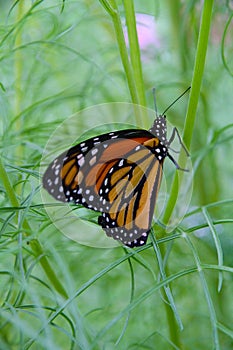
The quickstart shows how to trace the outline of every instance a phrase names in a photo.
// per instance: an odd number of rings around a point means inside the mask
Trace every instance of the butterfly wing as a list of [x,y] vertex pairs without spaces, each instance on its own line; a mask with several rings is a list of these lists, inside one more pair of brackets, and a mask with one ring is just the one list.
[[98,193],[101,184],[104,180],[111,166],[121,158],[126,156],[128,152],[134,149],[138,145],[149,139],[152,135],[145,130],[129,130],[124,130],[101,135],[98,137],[92,138],[75,146],[58,156],[49,166],[43,176],[43,187],[56,199],[60,201],[67,202],[73,201],[77,204],[81,204],[88,208],[100,211],[103,206],[101,198]]
[[132,247],[145,244],[151,225],[155,202],[161,179],[162,164],[166,154],[166,147],[160,145],[160,141],[149,132],[145,130],[136,130],[130,129],[104,134],[81,143],[73,147],[59,156],[50,164],[43,177],[43,186],[55,199],[66,202],[72,201],[93,210],[103,212],[98,221],[108,235]]
[[131,247],[145,245],[150,229],[157,195],[160,185],[162,173],[162,164],[149,149],[142,145],[138,151],[130,154],[124,159],[122,159],[114,164],[109,171],[108,175],[100,190],[103,195],[103,200],[107,202],[109,207],[107,211],[103,212],[99,219],[99,223],[103,228],[108,236],[121,241],[126,245]]

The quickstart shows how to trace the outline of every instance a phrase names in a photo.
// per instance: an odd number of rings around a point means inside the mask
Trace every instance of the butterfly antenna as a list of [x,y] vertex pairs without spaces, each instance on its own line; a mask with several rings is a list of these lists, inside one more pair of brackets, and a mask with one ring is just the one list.
[[156,90],[154,87],[152,91],[153,92],[154,106],[155,111],[156,115],[157,118],[158,116],[158,114],[156,100]]
[[164,115],[177,101],[187,92],[191,89],[191,86],[189,87],[177,98],[168,106],[162,114],[163,117]]

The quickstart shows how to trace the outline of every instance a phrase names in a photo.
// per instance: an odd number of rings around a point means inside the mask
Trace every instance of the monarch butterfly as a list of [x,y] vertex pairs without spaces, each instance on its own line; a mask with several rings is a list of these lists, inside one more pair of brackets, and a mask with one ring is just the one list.
[[166,118],[164,114],[156,117],[152,127],[148,130],[138,129],[130,129],[111,132],[94,137],[80,143],[61,154],[50,164],[43,176],[43,186],[55,199],[65,202],[74,202],[92,210],[100,212],[98,223],[108,236],[130,247],[142,246],[146,243],[151,227],[156,200],[161,181],[164,158],[168,157],[175,165],[177,169],[186,170],[181,168],[169,152],[169,147],[177,134],[181,145],[188,154],[180,138],[178,131],[174,128],[171,137],[167,140],[167,129]]

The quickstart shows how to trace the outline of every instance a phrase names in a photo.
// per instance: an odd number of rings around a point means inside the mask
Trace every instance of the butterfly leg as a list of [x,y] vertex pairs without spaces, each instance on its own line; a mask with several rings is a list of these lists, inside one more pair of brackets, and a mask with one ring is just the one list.
[[[181,139],[180,135],[177,128],[175,127],[174,126],[172,133],[172,134],[168,142],[168,146],[171,146],[170,145],[174,140],[175,136],[177,135],[180,144],[184,150],[187,156],[190,156],[188,151],[187,149],[183,143]],[[180,153],[179,152],[172,150],[173,151],[176,153]],[[168,148],[171,149],[170,147]]]
[[183,170],[181,171],[189,172],[189,170],[187,169],[181,168],[174,158],[168,153],[167,154],[168,158],[172,161],[178,170]]

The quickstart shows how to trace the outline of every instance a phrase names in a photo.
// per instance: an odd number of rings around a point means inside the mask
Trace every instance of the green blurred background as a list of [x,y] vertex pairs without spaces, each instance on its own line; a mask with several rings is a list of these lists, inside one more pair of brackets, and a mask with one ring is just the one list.
[[[88,247],[66,238],[53,224],[47,214],[41,195],[41,175],[39,170],[44,149],[51,135],[61,123],[80,110],[98,104],[114,102],[132,102],[111,18],[104,7],[104,1],[90,0],[2,1],[0,3],[0,103],[1,161],[8,178],[8,184],[2,168],[0,187],[0,301],[0,349],[199,349],[214,349],[229,350],[233,348],[233,282],[233,236],[232,232],[233,176],[232,152],[233,148],[232,98],[233,94],[232,25],[233,9],[231,1],[215,1],[204,74],[190,153],[193,167],[193,187],[191,203],[183,220],[175,230],[165,236],[156,231],[157,245],[149,243],[143,250],[126,251],[123,247],[105,249]],[[191,84],[203,1],[141,1],[134,0],[135,7],[147,108],[153,108],[152,88],[156,87],[157,106],[160,113]],[[147,128],[153,123],[152,119],[135,120],[133,114],[128,117],[107,114],[102,120],[78,120],[77,139],[88,130],[102,123],[128,123]],[[167,112],[168,121],[177,127],[182,135],[188,99],[188,93]],[[116,4],[125,29],[124,2],[118,0]],[[87,221],[95,220],[92,213],[85,213]],[[64,130],[64,144],[69,135]],[[18,204],[11,198],[14,191]],[[105,233],[99,227],[100,235]]]

